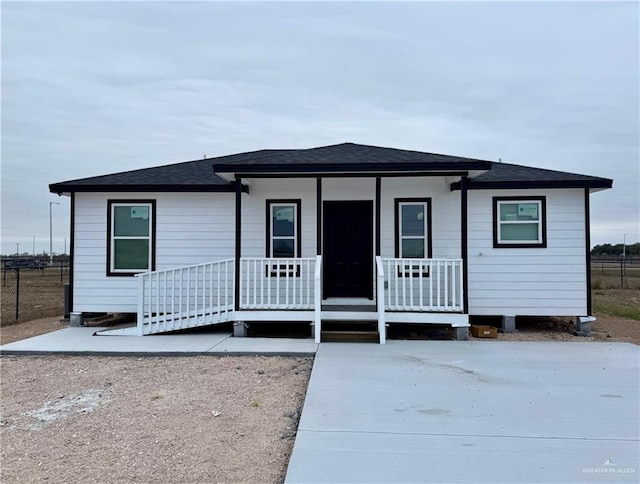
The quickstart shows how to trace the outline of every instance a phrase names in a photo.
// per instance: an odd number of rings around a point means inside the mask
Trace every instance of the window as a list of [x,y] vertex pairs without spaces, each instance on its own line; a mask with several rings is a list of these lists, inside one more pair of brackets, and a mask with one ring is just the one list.
[[301,216],[300,212],[301,204],[301,200],[267,200],[267,219],[266,256],[276,258],[295,258],[301,256],[300,220]]
[[396,258],[430,258],[432,253],[431,246],[431,200],[427,198],[422,199],[395,199],[395,212]]
[[536,247],[546,247],[546,197],[493,197],[493,231],[495,248]]
[[155,270],[155,200],[109,200],[108,205],[107,276],[130,276],[140,272]]

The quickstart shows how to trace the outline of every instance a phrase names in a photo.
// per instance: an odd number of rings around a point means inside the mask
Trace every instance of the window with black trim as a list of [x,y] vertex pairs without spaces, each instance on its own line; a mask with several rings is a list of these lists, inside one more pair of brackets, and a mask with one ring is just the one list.
[[493,228],[494,248],[528,248],[537,247],[542,248],[546,247],[546,197],[541,196],[533,197],[493,197]]
[[[271,258],[301,258],[301,200],[266,200],[266,257]],[[295,275],[299,276],[300,267],[287,266],[283,264],[277,264],[267,269],[272,276],[276,275],[275,271],[279,270],[281,276],[287,275],[292,276],[295,268]]]
[[[395,258],[427,259],[432,257],[431,228],[431,198],[399,198],[395,200]],[[423,266],[423,276],[428,276],[428,266]],[[406,271],[412,270],[417,271],[419,266],[415,265],[411,269],[407,266]],[[415,272],[413,275],[418,276]]]
[[107,257],[107,276],[129,276],[142,272],[150,271],[155,269],[155,200],[108,200]]

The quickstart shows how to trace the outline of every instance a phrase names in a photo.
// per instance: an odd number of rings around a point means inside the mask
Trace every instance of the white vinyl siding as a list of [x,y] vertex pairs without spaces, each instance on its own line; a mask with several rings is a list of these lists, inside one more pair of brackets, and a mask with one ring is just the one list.
[[[270,217],[267,213],[266,206],[267,200],[290,200],[290,203],[278,203],[278,205],[292,204],[294,200],[300,200],[300,212],[301,227],[296,228],[301,238],[301,254],[296,254],[296,257],[311,257],[316,255],[316,180],[312,178],[299,178],[277,179],[258,178],[250,180],[250,194],[242,194],[242,241],[241,248],[243,257],[265,257],[267,250],[266,238],[267,234],[267,223],[270,223]],[[233,234],[229,243],[234,244]],[[234,216],[234,208],[230,214]]]
[[[468,191],[468,283],[469,313],[473,315],[492,315],[571,316],[586,315],[586,257],[585,240],[584,193],[582,189],[557,189],[551,190],[474,190]],[[544,196],[546,200],[546,248],[494,248],[492,229],[493,205],[492,201],[493,197],[509,197]]]
[[381,256],[395,258],[394,200],[402,198],[430,198],[431,208],[431,232],[432,258],[460,258],[461,254],[460,237],[461,218],[460,191],[450,191],[449,186],[442,177],[394,177],[381,180]]
[[234,195],[230,193],[162,193],[121,194],[107,193],[76,193],[75,200],[74,280],[74,311],[89,312],[135,312],[137,308],[137,277],[108,277],[106,263],[107,237],[107,200],[156,199],[156,269],[161,270],[185,265],[226,259],[234,257]]
[[[582,189],[555,190],[472,190],[468,192],[468,281],[469,313],[473,315],[560,315],[573,316],[586,314],[586,295],[584,193]],[[95,312],[135,312],[137,305],[137,279],[133,277],[108,277],[106,263],[107,237],[107,200],[156,200],[156,269],[160,270],[235,257],[235,202],[233,193],[78,193],[75,198],[74,277],[74,311]],[[460,191],[451,191],[444,177],[394,177],[381,180],[381,255],[390,259],[395,255],[394,200],[400,198],[429,198],[431,202],[431,241],[433,258],[460,258],[461,226]],[[312,178],[250,179],[250,194],[242,194],[242,257],[264,257],[266,252],[266,200],[301,200],[301,222],[301,257],[316,256],[316,180]],[[493,247],[493,196],[505,197],[546,196],[547,248],[517,248],[506,250]],[[323,200],[375,200],[375,178],[328,178],[322,180]]]

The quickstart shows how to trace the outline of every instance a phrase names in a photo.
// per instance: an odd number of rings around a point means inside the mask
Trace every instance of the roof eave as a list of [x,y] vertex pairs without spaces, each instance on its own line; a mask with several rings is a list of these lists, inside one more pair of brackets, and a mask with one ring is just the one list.
[[[612,188],[613,181],[609,179],[598,179],[594,180],[565,180],[509,181],[475,182],[472,181],[467,184],[467,189],[472,190],[507,189],[550,189],[573,188],[585,188],[602,190]],[[456,182],[451,185],[451,191],[460,190],[460,183]]]
[[[60,195],[73,192],[77,193],[98,192],[104,192],[115,193],[119,192],[126,193],[141,192],[139,193],[160,192],[200,192],[204,193],[217,192],[232,192],[236,189],[231,184],[227,185],[192,185],[180,184],[176,185],[168,184],[142,185],[119,185],[111,184],[107,185],[97,184],[66,184],[51,184],[49,187],[50,192]],[[242,191],[246,191],[245,186]]]
[[361,173],[365,172],[378,173],[393,173],[404,172],[408,173],[419,172],[437,172],[441,171],[449,173],[455,171],[465,172],[472,171],[485,171],[491,169],[491,162],[485,161],[462,161],[460,162],[405,163],[315,163],[279,164],[249,164],[245,165],[227,164],[213,164],[213,170],[217,176],[246,174],[250,173],[261,174],[273,174],[292,175],[301,173],[306,174],[315,173],[319,174],[328,173]]

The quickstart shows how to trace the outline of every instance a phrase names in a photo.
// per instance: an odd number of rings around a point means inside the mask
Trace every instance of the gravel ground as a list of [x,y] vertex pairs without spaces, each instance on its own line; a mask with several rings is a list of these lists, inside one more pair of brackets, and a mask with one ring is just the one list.
[[34,320],[18,324],[7,325],[3,324],[0,328],[0,345],[6,344],[53,331],[66,327],[67,323],[61,322],[62,316],[51,317]]
[[170,358],[56,357],[2,357],[1,362],[1,481],[5,483],[42,481],[79,483],[138,482],[198,483],[203,482],[282,482],[293,443],[312,363],[310,358],[244,357],[178,357]]

